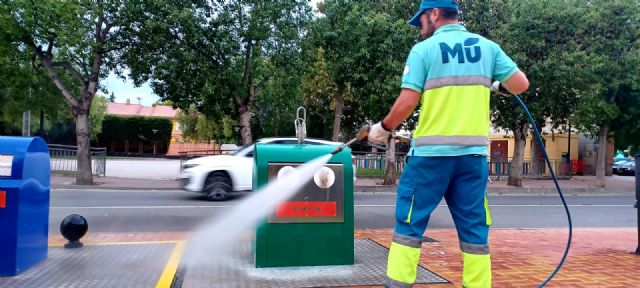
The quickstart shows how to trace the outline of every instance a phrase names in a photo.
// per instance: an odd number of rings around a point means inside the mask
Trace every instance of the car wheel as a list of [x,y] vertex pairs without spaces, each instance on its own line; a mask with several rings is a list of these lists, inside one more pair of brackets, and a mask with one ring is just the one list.
[[210,201],[222,201],[228,198],[229,194],[232,190],[230,178],[224,173],[216,172],[210,175],[209,175],[205,184],[205,188],[204,190],[207,196]]

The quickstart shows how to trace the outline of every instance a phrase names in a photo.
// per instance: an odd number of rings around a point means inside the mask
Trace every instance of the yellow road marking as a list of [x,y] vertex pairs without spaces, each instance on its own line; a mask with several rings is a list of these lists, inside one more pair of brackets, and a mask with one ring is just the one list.
[[[146,241],[124,242],[109,242],[89,243],[85,243],[85,246],[97,246],[116,245],[130,245],[151,244],[165,244],[170,243],[172,243],[170,244],[182,242],[181,241],[175,240],[169,240],[165,241]],[[49,243],[48,247],[63,247],[65,243]]]
[[177,271],[185,246],[185,241],[179,241],[174,248],[169,258],[161,276],[157,283],[156,288],[170,288],[173,280]]

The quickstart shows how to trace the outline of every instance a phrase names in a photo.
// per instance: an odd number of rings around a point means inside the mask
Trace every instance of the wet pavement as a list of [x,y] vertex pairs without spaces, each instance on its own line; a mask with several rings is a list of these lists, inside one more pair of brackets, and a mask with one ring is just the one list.
[[[547,287],[640,287],[640,256],[633,254],[637,246],[637,230],[633,228],[580,228],[574,230],[572,249],[563,267]],[[493,287],[533,287],[544,281],[553,270],[561,257],[567,240],[567,229],[493,229],[490,235],[490,242],[493,266]],[[417,285],[416,287],[461,287],[461,277],[462,265],[456,233],[454,229],[429,229],[425,235],[437,241],[423,243],[420,265],[451,282],[450,284]],[[86,246],[131,243],[180,243],[188,238],[188,233],[180,232],[163,232],[161,233],[89,233],[84,241]],[[385,247],[389,247],[393,232],[390,228],[380,230],[357,230],[354,235],[358,239],[370,239]],[[66,242],[59,236],[51,236],[49,245],[59,247]],[[169,265],[171,261],[165,255],[162,260]],[[155,276],[160,279],[160,274]]]

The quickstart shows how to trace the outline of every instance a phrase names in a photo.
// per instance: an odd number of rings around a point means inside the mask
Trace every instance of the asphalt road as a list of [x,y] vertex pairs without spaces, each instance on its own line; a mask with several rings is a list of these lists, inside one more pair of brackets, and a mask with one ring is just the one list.
[[[74,213],[81,214],[88,219],[90,232],[150,232],[173,231],[191,231],[209,217],[224,217],[224,212],[235,205],[244,198],[242,194],[229,201],[221,202],[208,202],[198,194],[180,191],[64,190],[53,190],[51,194],[50,227],[51,233],[57,233],[61,220],[67,215]],[[489,200],[495,228],[526,228],[565,227],[567,222],[563,207],[558,196],[490,196]],[[633,196],[567,196],[575,227],[637,227],[636,210],[633,206],[635,200]],[[387,193],[355,193],[355,229],[374,228],[392,228],[395,198],[395,194]],[[453,222],[444,201],[431,216],[429,228],[446,228],[453,227]]]

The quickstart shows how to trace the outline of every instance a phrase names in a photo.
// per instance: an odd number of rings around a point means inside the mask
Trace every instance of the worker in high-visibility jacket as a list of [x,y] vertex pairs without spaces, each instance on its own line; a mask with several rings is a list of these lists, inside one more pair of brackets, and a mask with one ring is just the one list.
[[463,287],[491,287],[491,264],[488,241],[488,233],[491,220],[486,194],[488,174],[488,155],[490,114],[489,107],[491,85],[495,85],[510,92],[518,94],[528,89],[529,83],[525,75],[497,44],[479,35],[467,31],[458,21],[458,3],[454,0],[423,0],[418,13],[408,22],[421,28],[421,35],[427,39],[415,45],[410,51],[402,77],[401,93],[387,116],[369,130],[368,141],[375,144],[386,144],[393,131],[412,114],[420,101],[421,105],[418,126],[414,132],[406,166],[397,187],[396,224],[388,260],[387,274],[388,278],[387,287],[411,287],[416,278],[417,268],[423,236],[431,214],[444,196],[456,226],[464,266],[462,276]]

